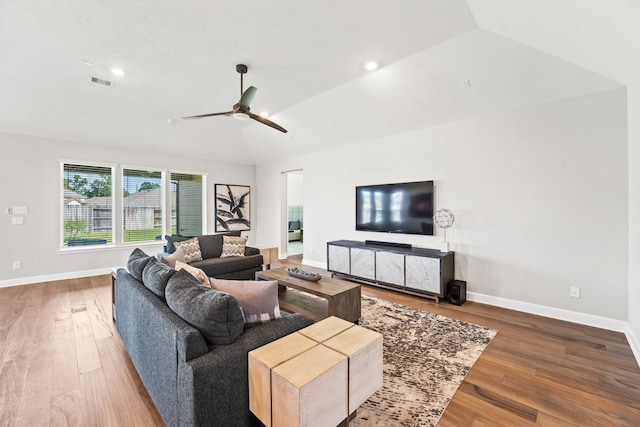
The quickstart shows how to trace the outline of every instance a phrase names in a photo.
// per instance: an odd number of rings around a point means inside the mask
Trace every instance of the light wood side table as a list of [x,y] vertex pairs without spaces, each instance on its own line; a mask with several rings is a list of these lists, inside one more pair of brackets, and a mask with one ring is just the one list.
[[270,269],[272,263],[278,262],[279,258],[279,254],[278,247],[263,245],[247,245],[249,246],[258,249],[263,257],[263,261],[266,269]]
[[250,410],[268,427],[291,426],[322,426],[349,425],[349,416],[382,385],[382,335],[339,318],[332,316],[315,324],[249,352],[249,392]]

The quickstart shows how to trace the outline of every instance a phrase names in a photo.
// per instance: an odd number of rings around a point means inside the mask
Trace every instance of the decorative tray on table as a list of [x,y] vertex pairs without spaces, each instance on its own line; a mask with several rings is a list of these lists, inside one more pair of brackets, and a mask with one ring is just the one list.
[[316,273],[307,272],[296,267],[290,267],[286,269],[288,275],[305,280],[312,281],[319,281],[323,277]]

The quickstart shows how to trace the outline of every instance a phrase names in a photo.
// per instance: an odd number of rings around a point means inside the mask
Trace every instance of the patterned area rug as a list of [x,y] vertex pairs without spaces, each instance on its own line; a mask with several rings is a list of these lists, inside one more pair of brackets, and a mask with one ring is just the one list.
[[383,387],[357,409],[356,417],[349,426],[435,426],[458,388],[471,368],[495,335],[497,331],[371,297],[363,296],[361,326],[383,333],[383,359],[384,363]]

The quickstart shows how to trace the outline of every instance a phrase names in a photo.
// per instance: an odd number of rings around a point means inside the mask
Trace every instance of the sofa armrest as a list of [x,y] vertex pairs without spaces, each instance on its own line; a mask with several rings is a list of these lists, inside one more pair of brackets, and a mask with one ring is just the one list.
[[[179,383],[178,388],[181,419],[193,419],[196,425],[211,425],[213,419],[217,425],[249,426],[253,418],[249,410],[248,387],[248,352],[252,350],[312,324],[311,320],[300,314],[292,314],[246,330],[233,344],[213,347],[210,352],[179,365]],[[193,396],[189,399],[184,399],[185,396]]]
[[258,248],[247,246],[245,246],[245,256],[257,255],[260,254],[260,250]]

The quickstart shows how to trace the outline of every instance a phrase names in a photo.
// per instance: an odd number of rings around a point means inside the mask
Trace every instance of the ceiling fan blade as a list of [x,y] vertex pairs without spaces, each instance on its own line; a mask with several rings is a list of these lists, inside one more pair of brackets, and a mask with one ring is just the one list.
[[212,113],[192,116],[182,117],[181,119],[185,120],[188,119],[197,119],[207,117],[223,115],[230,115],[234,113],[234,111],[227,111],[229,112]]
[[257,90],[254,86],[250,86],[242,95],[240,100],[238,103],[241,108],[246,109],[248,110],[252,101],[255,96]]
[[248,112],[247,114],[253,119],[273,128],[278,130],[284,133],[287,133],[288,131],[279,125],[259,115],[257,115],[253,113]]

